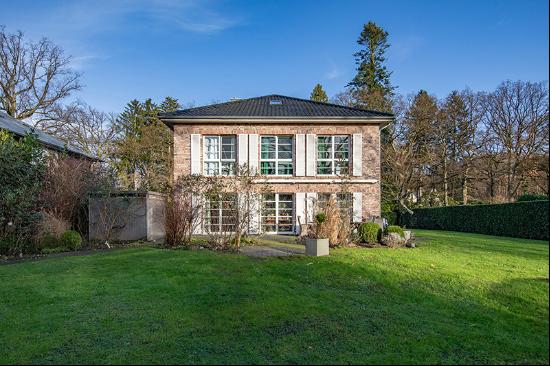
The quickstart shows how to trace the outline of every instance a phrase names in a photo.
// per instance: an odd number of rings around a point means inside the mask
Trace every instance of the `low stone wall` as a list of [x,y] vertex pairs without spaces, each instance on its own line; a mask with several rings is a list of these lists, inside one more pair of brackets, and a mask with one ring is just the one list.
[[155,192],[122,192],[107,196],[97,195],[91,195],[88,208],[89,220],[89,240],[100,240],[127,241],[140,240],[154,241],[164,240],[165,232],[164,226],[165,208],[165,196]]

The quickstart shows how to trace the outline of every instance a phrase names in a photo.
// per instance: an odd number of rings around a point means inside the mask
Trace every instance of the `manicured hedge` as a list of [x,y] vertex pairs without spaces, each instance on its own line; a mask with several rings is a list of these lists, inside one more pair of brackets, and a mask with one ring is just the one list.
[[459,206],[414,209],[414,214],[404,214],[400,216],[400,225],[410,228],[417,228],[456,231],[469,232],[501,236],[506,236],[545,240],[549,240],[549,201],[531,201],[505,204]]

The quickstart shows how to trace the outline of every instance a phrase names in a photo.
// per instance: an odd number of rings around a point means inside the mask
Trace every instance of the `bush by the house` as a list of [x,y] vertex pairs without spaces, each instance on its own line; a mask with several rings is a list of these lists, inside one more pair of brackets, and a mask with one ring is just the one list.
[[415,209],[413,215],[407,214],[401,216],[400,223],[409,228],[415,228],[471,232],[491,235],[516,237],[545,240],[549,240],[549,201],[529,201],[503,204],[446,207]]
[[348,245],[352,240],[353,229],[351,225],[351,218],[340,209],[335,198],[332,197],[321,207],[323,211],[316,213],[314,222],[309,230],[308,236],[311,238],[324,239],[324,238],[329,239],[329,245],[333,248]]
[[386,232],[387,234],[392,233],[396,233],[400,235],[403,239],[405,236],[404,231],[402,227],[395,225],[391,225],[386,228]]
[[70,249],[71,250],[76,250],[80,248],[82,243],[82,239],[81,235],[77,232],[73,230],[68,230],[61,235],[60,240],[59,240],[62,247],[66,247]]
[[385,211],[387,212],[382,212],[382,218],[386,219],[388,225],[396,225],[398,216],[397,217],[397,212],[391,211]]
[[61,245],[60,242],[59,237],[53,234],[48,233],[43,236],[39,241],[39,246],[42,252],[45,249],[50,249],[58,247]]
[[361,224],[359,229],[362,242],[371,244],[379,242],[381,237],[382,231],[381,227],[377,223],[371,222],[366,222]]

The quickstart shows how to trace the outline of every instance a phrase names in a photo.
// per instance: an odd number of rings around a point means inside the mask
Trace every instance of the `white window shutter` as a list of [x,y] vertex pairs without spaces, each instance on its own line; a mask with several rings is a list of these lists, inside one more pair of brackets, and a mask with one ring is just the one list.
[[191,162],[191,174],[201,174],[201,134],[191,134],[191,148],[190,152]]
[[249,156],[248,160],[249,168],[252,174],[255,174],[259,172],[258,168],[259,164],[258,162],[259,150],[259,135],[257,134],[251,134],[247,137],[249,137],[249,141],[248,152]]
[[306,221],[309,225],[309,223],[313,223],[313,217],[315,213],[315,206],[317,202],[317,193],[311,192],[307,192],[309,193],[306,193]]
[[353,222],[362,222],[363,215],[362,214],[362,205],[363,207],[362,200],[362,192],[354,192],[353,195]]
[[306,214],[307,214],[306,209],[306,194],[298,191],[295,195],[295,212],[296,216],[295,225],[295,230],[296,234],[300,235],[301,226],[299,226],[307,223]]
[[305,134],[296,134],[295,139],[295,176],[305,176],[306,157]]
[[261,219],[261,195],[256,193],[252,193],[252,196],[250,200],[250,214],[248,228],[248,234],[260,234],[261,229],[260,225]]
[[317,135],[313,134],[307,134],[306,139],[306,176],[316,176],[316,142],[315,140]]
[[238,137],[238,143],[237,141],[238,149],[238,157],[237,155],[239,168],[243,166],[244,165],[248,165],[248,134],[239,134]]
[[362,159],[363,161],[362,152],[362,133],[353,134],[352,146],[353,150],[352,152],[353,166],[353,176],[362,176]]

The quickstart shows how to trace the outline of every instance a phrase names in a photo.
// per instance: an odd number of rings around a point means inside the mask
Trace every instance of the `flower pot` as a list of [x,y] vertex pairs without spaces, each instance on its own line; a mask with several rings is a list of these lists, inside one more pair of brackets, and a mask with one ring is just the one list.
[[311,256],[324,256],[329,255],[329,239],[313,239],[307,238],[306,241],[306,255]]

